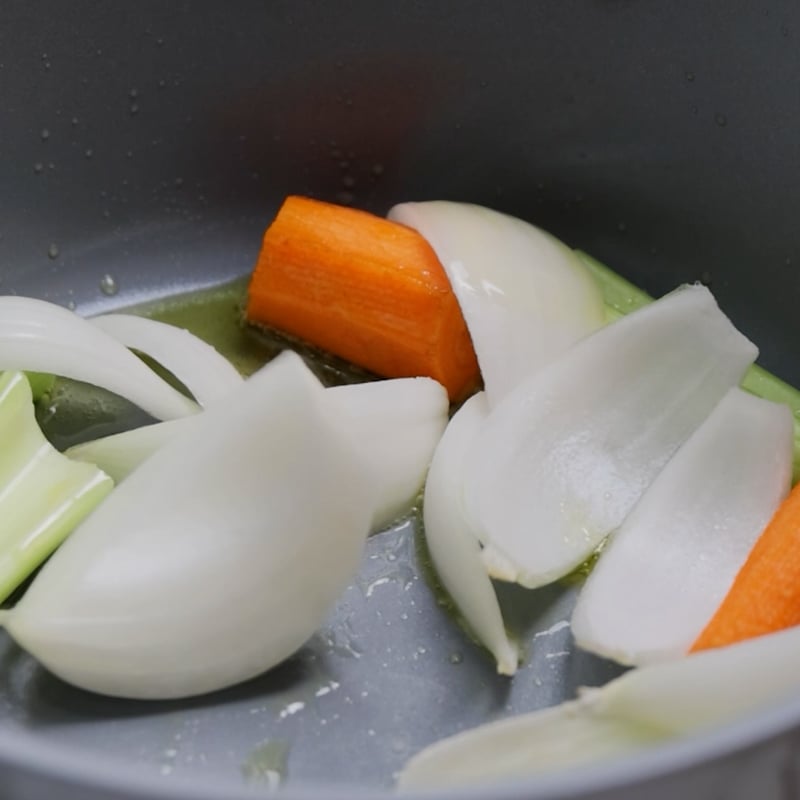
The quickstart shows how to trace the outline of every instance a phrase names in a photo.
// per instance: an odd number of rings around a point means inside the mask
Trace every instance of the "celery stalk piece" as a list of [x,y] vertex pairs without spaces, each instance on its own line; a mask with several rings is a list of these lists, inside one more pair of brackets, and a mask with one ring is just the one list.
[[[585,252],[577,250],[578,255],[600,285],[605,299],[607,320],[610,322],[653,301],[652,297]],[[793,483],[797,483],[800,478],[800,391],[780,379],[755,363],[748,370],[741,383],[742,388],[755,395],[771,401],[785,404],[792,410],[794,421]]]
[[0,378],[0,512],[0,602],[4,599],[34,571],[111,490],[113,483],[109,477],[92,465],[73,462],[54,449],[41,432],[35,420],[30,384],[21,372],[4,372]]

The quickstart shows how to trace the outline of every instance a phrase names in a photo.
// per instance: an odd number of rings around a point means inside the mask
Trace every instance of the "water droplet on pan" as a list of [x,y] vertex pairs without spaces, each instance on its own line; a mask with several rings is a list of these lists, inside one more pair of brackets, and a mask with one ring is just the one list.
[[105,274],[101,279],[99,285],[103,294],[107,296],[112,296],[116,295],[119,289],[118,285],[114,277],[109,274]]

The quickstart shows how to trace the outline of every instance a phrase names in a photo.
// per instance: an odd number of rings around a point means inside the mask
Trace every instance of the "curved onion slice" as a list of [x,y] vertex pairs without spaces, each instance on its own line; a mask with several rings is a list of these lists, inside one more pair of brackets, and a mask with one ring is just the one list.
[[601,290],[578,256],[568,247],[547,233],[526,222],[480,206],[443,201],[396,204],[389,212],[388,218],[414,228],[430,243],[447,273],[471,335],[491,409],[523,379],[554,359],[578,340],[605,324],[605,308]]
[[114,313],[91,318],[90,322],[127,347],[138,351],[152,358],[172,373],[187,388],[198,403],[205,407],[223,398],[240,385],[243,378],[228,360],[218,353],[213,347],[183,328],[143,317]]
[[558,360],[522,383],[490,414],[468,456],[465,484],[466,507],[485,546],[486,565],[502,563],[504,568],[495,575],[533,588],[561,577],[584,561],[607,535],[617,528],[670,457],[730,388],[738,383],[758,349],[734,328],[705,286],[690,286],[678,290],[584,339]]
[[369,469],[375,482],[375,511],[371,529],[379,530],[407,512],[422,489],[433,453],[447,424],[449,405],[448,394],[441,384],[431,378],[400,378],[328,388],[325,392],[328,402],[333,404],[334,417]]
[[481,557],[481,546],[471,527],[463,505],[462,486],[465,456],[487,414],[485,392],[471,396],[452,418],[434,453],[426,483],[423,509],[425,538],[437,574],[475,636],[495,657],[499,674],[513,675],[516,671],[519,657],[518,648],[508,638],[495,592]]
[[76,445],[67,449],[63,454],[73,460],[94,464],[118,483],[124,479],[154,453],[169,442],[181,431],[198,423],[202,415],[199,414],[143,426]]
[[800,628],[793,628],[720,649],[704,651],[679,660],[644,666],[630,671],[600,689],[586,690],[577,700],[480,727],[440,741],[412,757],[399,776],[400,789],[420,789],[528,777],[634,753],[642,748],[677,736],[727,724],[748,713],[790,698],[800,686]]
[[761,532],[789,489],[792,469],[793,423],[790,409],[733,389],[676,453],[616,533],[586,581],[572,615],[572,629],[576,642],[583,648],[630,665],[677,657],[687,653],[721,602]]
[[50,373],[94,384],[124,397],[159,419],[175,418],[197,412],[198,406],[159,377],[123,345],[88,321],[71,311],[43,300],[13,296],[0,297],[0,370],[20,370]]
[[145,462],[81,525],[46,565],[4,623],[14,639],[58,676],[78,686],[105,694],[138,698],[171,698],[208,692],[248,679],[288,657],[313,633],[356,571],[372,514],[372,483],[366,469],[332,422],[320,385],[295,354],[284,354],[243,384],[224,404],[210,409]]
[[[441,384],[429,378],[402,378],[328,388],[323,394],[334,415],[334,421],[369,466],[375,486],[373,530],[381,529],[409,510],[422,488],[433,452],[447,423],[448,396]],[[192,417],[142,427],[74,446],[65,452],[70,458],[95,464],[119,482],[184,428],[194,424]]]

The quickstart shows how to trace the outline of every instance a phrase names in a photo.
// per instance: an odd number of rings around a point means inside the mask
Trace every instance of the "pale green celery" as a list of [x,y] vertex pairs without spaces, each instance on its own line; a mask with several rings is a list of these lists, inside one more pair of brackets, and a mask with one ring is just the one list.
[[[606,304],[606,318],[610,322],[653,301],[652,297],[585,252],[577,250],[577,254],[601,286]],[[800,391],[780,379],[755,363],[745,375],[741,385],[743,389],[762,398],[787,405],[793,413],[794,429],[793,484],[800,481]]]
[[0,526],[0,603],[35,570],[112,489],[113,481],[95,466],[72,461],[54,449],[41,432],[35,419],[30,384],[21,372],[5,372],[0,375]]

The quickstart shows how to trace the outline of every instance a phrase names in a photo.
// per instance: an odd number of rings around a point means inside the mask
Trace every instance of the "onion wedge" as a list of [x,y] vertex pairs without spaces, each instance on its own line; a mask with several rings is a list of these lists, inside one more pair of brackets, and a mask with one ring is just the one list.
[[[435,447],[446,425],[449,405],[446,390],[437,382],[428,378],[402,378],[327,388],[324,393],[336,423],[370,468],[375,486],[373,530],[382,529],[409,510],[424,485],[425,477]],[[118,482],[124,479],[146,459],[183,429],[194,424],[197,416],[145,426],[74,446],[65,452],[70,458],[95,464]]]
[[584,690],[578,699],[528,714],[485,725],[437,742],[413,757],[399,774],[398,785],[401,790],[472,785],[513,778],[526,778],[632,754],[654,744],[728,724],[749,713],[785,701],[797,693],[800,683],[800,628],[793,628],[727,647],[705,651],[677,660],[636,668],[599,689]]
[[204,408],[222,399],[241,384],[243,379],[233,365],[210,345],[188,331],[177,326],[139,316],[115,313],[90,318],[91,323],[127,347],[149,356],[171,372],[189,391],[197,402]]
[[572,615],[572,632],[580,647],[631,666],[685,655],[723,599],[754,543],[789,490],[792,470],[793,422],[789,409],[733,388],[672,458],[610,541],[586,582]]
[[552,364],[524,381],[491,412],[468,456],[464,490],[468,511],[485,546],[484,556],[495,577],[518,582],[530,588],[550,583],[580,565],[622,521],[668,460],[729,389],[736,385],[757,354],[757,348],[734,328],[705,287],[689,285],[585,338]]
[[401,378],[332,387],[325,390],[326,398],[348,439],[368,466],[375,482],[375,509],[372,530],[380,530],[408,511],[423,488],[429,464],[448,420],[449,402],[447,392],[441,384],[431,378]]
[[77,686],[108,695],[148,699],[188,696],[220,689],[257,675],[291,655],[321,624],[335,599],[355,574],[372,517],[373,483],[365,466],[338,431],[320,385],[296,355],[287,352],[245,382],[224,404],[209,409],[144,463],[73,534],[44,567],[17,606],[4,619],[5,628],[17,642],[61,678]]
[[4,295],[0,300],[0,370],[19,370],[44,372],[90,383],[115,393],[129,400],[158,419],[169,419],[185,416],[198,410],[197,404],[170,386],[122,344],[87,320],[60,306],[38,299]]
[[483,377],[490,409],[524,378],[549,363],[577,341],[605,324],[605,310],[602,292],[578,255],[551,235],[522,220],[476,205],[443,201],[396,204],[388,213],[390,219],[416,229],[431,245],[446,271],[470,332]]
[[471,397],[452,418],[434,453],[426,483],[423,508],[425,537],[432,561],[438,575],[471,631],[494,657],[500,674],[513,675],[516,671],[519,658],[518,648],[507,635],[497,597],[481,557],[481,546],[471,527],[464,508],[462,490],[464,459],[487,413],[485,393],[481,392]]

